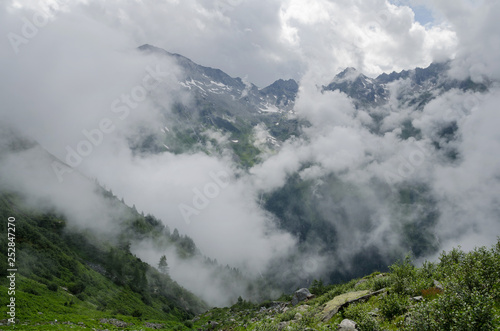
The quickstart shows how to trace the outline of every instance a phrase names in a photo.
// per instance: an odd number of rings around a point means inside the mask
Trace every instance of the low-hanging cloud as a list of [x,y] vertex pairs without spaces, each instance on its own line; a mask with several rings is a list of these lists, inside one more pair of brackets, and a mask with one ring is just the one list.
[[[189,102],[189,96],[184,96],[178,83],[183,77],[177,66],[168,59],[140,54],[133,39],[89,15],[94,8],[75,3],[65,11],[60,11],[26,44],[19,45],[19,52],[15,52],[5,40],[1,60],[3,64],[0,97],[5,102],[1,114],[2,122],[37,141],[41,146],[19,152],[6,154],[2,160],[3,187],[23,193],[33,206],[47,210],[52,208],[68,217],[70,225],[110,234],[114,233],[117,220],[127,215],[102,201],[91,178],[95,178],[121,198],[141,211],[154,214],[170,226],[190,235],[204,254],[216,258],[222,263],[240,268],[253,277],[264,269],[272,258],[286,253],[295,243],[290,235],[276,229],[269,215],[259,207],[251,191],[246,190],[244,179],[236,179],[239,175],[230,162],[223,157],[212,157],[202,153],[179,155],[170,153],[137,155],[130,150],[130,143],[149,135],[159,134],[165,126],[171,126],[164,118],[174,102]],[[230,175],[231,181],[188,225],[179,210],[179,205],[191,203],[196,189],[202,190],[213,179],[209,174],[222,172]],[[2,8],[1,15],[7,17],[1,31],[17,31],[22,20],[16,21],[15,17],[32,17],[39,8]],[[63,162],[45,155],[44,148]],[[67,162],[73,169],[62,163]]]
[[[77,172],[98,180],[128,203],[191,236],[204,254],[241,269],[252,277],[264,274],[269,265],[295,252],[298,266],[315,261],[301,279],[327,273],[325,266],[350,268],[354,255],[376,246],[385,255],[402,245],[396,231],[399,217],[413,223],[427,215],[429,205],[440,211],[433,233],[445,248],[462,242],[467,247],[494,241],[498,228],[498,165],[495,103],[499,100],[496,87],[491,87],[488,95],[452,90],[435,98],[420,112],[399,104],[397,94],[410,88],[408,79],[390,84],[391,98],[386,105],[373,109],[359,109],[344,93],[323,91],[318,86],[328,83],[339,70],[351,65],[370,75],[427,65],[433,61],[453,58],[451,75],[482,81],[498,79],[496,21],[497,3],[484,0],[462,26],[460,20],[468,7],[462,2],[455,10],[447,0],[430,6],[444,15],[443,23],[425,26],[415,21],[411,7],[393,5],[386,1],[372,1],[363,6],[347,1],[209,1],[166,1],[159,3],[148,1],[135,2],[82,1],[49,6],[50,2],[5,2],[0,8],[0,35],[14,33],[28,40],[15,51],[8,37],[0,41],[0,93],[2,122],[35,139],[46,150],[67,163],[68,147],[78,152],[80,142],[89,141],[93,147],[72,172],[64,172],[62,184],[54,173],[53,162],[40,147],[7,155],[1,159],[3,185],[27,194],[39,207],[42,196],[79,226],[111,231],[113,220],[122,216],[119,212],[99,218],[88,209],[104,215],[108,207],[95,197],[93,185]],[[169,59],[142,55],[135,48],[146,42],[187,56],[200,63],[222,69],[263,86],[280,77],[302,78],[295,113],[310,123],[303,137],[288,139],[277,152],[265,154],[263,161],[246,172],[237,168],[229,156],[198,153],[176,155],[172,153],[134,154],[129,145],[149,135],[159,135],[165,126],[172,128],[165,116],[174,102],[193,102],[176,84],[184,75]],[[295,251],[297,238],[276,228],[275,216],[263,209],[261,197],[281,188],[294,173],[316,185],[314,200],[318,202],[318,211],[337,231],[338,254],[331,259],[313,239],[302,256]],[[417,206],[409,214],[397,206],[394,188],[407,183],[424,183],[433,202]],[[194,206],[193,199],[215,180],[211,174],[224,172],[230,179],[187,223],[178,206]],[[52,14],[30,39],[23,35],[24,17],[33,25],[40,3]],[[207,270],[204,283],[185,282],[185,286],[219,304],[227,304],[227,299],[205,291],[211,275]],[[193,272],[197,264],[183,265],[169,252],[174,279]],[[422,139],[401,139],[401,124],[406,120],[422,132]],[[104,118],[117,128],[103,133],[97,145],[84,132],[96,132]],[[153,264],[161,254],[149,246],[136,245],[137,252]],[[324,179],[333,174],[352,195],[345,197],[332,194],[336,187]],[[456,140],[443,141],[437,132],[451,123],[456,124]],[[145,90],[143,81],[154,70],[161,73],[158,86]],[[451,163],[443,151],[455,151],[459,158]],[[373,113],[382,118],[375,133]],[[284,274],[294,277],[288,264]],[[141,85],[148,95],[143,99]],[[435,143],[444,147],[436,151]]]
[[[437,96],[420,111],[405,104],[398,105],[390,100],[387,105],[367,109],[369,113],[383,115],[380,132],[374,132],[346,96],[338,92],[321,92],[314,81],[303,80],[295,109],[299,117],[307,118],[312,125],[304,130],[305,138],[287,142],[281,151],[252,170],[262,190],[271,192],[284,185],[288,175],[299,171],[303,179],[318,183],[319,210],[337,228],[339,248],[330,264],[341,263],[347,269],[355,254],[372,245],[389,256],[396,250],[406,250],[400,227],[404,224],[418,224],[424,220],[432,218],[429,236],[434,245],[448,249],[458,245],[470,250],[474,246],[494,243],[500,231],[498,201],[494,192],[498,191],[498,166],[500,162],[495,151],[500,140],[494,129],[500,121],[494,106],[499,94],[496,83],[485,93],[454,89]],[[423,201],[402,209],[398,205],[400,189],[408,186],[425,187]],[[331,173],[343,181],[344,189],[355,190],[354,199],[335,199],[335,191],[343,186],[329,186],[324,180]],[[421,138],[401,138],[402,123],[409,121],[420,132]],[[409,82],[402,80],[392,84],[393,98],[406,87]],[[338,213],[345,213],[347,219],[337,218]]]

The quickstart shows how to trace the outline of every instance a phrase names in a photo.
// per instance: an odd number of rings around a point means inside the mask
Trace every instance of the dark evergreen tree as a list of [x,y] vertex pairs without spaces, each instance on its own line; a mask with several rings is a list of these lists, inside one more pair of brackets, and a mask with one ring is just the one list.
[[173,241],[177,241],[180,237],[178,230],[175,228],[172,234],[172,237],[171,237]]
[[168,273],[168,265],[165,254],[160,259],[158,266],[158,269],[161,273],[166,274]]

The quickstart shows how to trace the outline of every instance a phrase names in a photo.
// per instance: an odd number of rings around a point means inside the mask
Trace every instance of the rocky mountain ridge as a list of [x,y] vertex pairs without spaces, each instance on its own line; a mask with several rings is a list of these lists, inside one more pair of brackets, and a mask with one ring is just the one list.
[[183,87],[196,93],[204,99],[211,101],[219,99],[219,102],[224,101],[230,106],[237,109],[241,108],[251,113],[272,113],[290,111],[293,109],[294,102],[298,92],[298,83],[292,79],[286,80],[280,79],[268,86],[260,89],[251,82],[247,82],[238,77],[234,79],[221,70],[199,65],[184,56],[166,51],[162,49],[146,44],[139,47],[141,52],[159,54],[173,58],[176,62],[183,70],[185,75],[184,80],[179,82]]
[[[267,87],[259,88],[251,82],[247,82],[238,77],[232,78],[221,70],[199,65],[179,54],[174,54],[154,46],[146,44],[139,47],[139,50],[147,54],[154,54],[174,59],[184,73],[184,78],[179,83],[186,91],[192,93],[196,101],[196,109],[186,109],[188,114],[199,113],[201,117],[198,124],[196,120],[193,126],[206,125],[232,133],[248,130],[262,122],[269,132],[269,139],[277,139],[278,144],[293,135],[297,136],[301,134],[301,127],[307,126],[307,122],[296,118],[294,108],[299,91],[299,83],[292,79],[284,80],[280,78]],[[431,63],[428,67],[381,74],[374,78],[368,77],[354,68],[347,68],[335,76],[329,84],[319,87],[323,94],[338,90],[352,99],[356,108],[365,109],[375,122],[380,122],[385,114],[370,112],[374,109],[387,106],[391,98],[397,100],[398,108],[407,108],[421,111],[425,105],[438,96],[452,89],[485,92],[491,82],[477,83],[468,78],[464,80],[458,80],[449,76],[450,62]]]

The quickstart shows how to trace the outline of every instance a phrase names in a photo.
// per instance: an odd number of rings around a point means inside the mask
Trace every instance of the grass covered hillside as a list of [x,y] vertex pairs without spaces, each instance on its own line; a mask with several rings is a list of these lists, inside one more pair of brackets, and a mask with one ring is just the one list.
[[[409,258],[390,266],[390,273],[375,273],[360,279],[355,279],[343,284],[324,286],[321,281],[315,281],[309,291],[316,296],[292,306],[290,296],[284,296],[278,300],[254,304],[241,300],[231,308],[213,309],[197,317],[195,325],[202,329],[229,330],[416,330],[500,330],[500,241],[492,248],[481,247],[466,253],[457,248],[441,255],[438,263],[425,262],[420,268],[415,267]],[[346,328],[349,324],[355,328]]]
[[[7,311],[10,297],[16,297],[15,329],[38,330],[57,330],[79,328],[104,329],[125,328],[131,329],[162,328],[173,330],[187,330],[193,316],[208,309],[206,304],[172,280],[167,272],[163,273],[142,261],[129,252],[129,240],[131,233],[142,233],[153,232],[161,235],[162,231],[159,223],[152,222],[150,218],[131,212],[132,217],[124,220],[115,238],[102,238],[88,231],[73,231],[68,228],[65,219],[57,214],[36,212],[23,207],[19,195],[3,193],[0,197],[1,232],[0,241],[0,278],[1,330],[14,329],[13,325],[7,326]],[[8,238],[7,221],[9,217],[15,217],[15,254],[16,260],[15,293],[9,294],[10,282],[7,261]]]
[[[500,330],[500,241],[491,248],[481,247],[467,253],[457,249],[442,253],[437,263],[427,262],[417,269],[409,257],[389,267],[390,273],[376,273],[341,284],[326,285],[316,279],[308,290],[313,294],[306,299],[297,297],[298,304],[292,305],[294,295],[284,295],[277,300],[254,303],[239,298],[233,307],[208,309],[207,305],[170,278],[167,267],[156,269],[130,253],[130,239],[154,237],[177,246],[182,256],[192,255],[196,248],[188,237],[178,237],[178,232],[173,234],[152,216],[142,216],[130,208],[130,217],[123,219],[115,238],[104,238],[89,231],[77,231],[70,229],[64,217],[50,212],[41,213],[24,207],[21,196],[5,193],[0,196],[0,215],[4,221],[1,226],[0,251],[5,258],[0,259],[0,300],[2,316],[0,330],[20,329],[31,330],[58,330],[87,328],[98,330],[126,329],[131,330],[161,329],[172,330],[429,330]],[[15,294],[12,295],[7,260],[9,243],[8,234],[8,217],[15,217],[15,250],[16,255]],[[7,314],[10,297],[15,297],[16,308],[15,325],[8,325]],[[102,190],[103,196],[117,204],[121,204],[110,192]],[[350,323],[355,329],[341,328]]]

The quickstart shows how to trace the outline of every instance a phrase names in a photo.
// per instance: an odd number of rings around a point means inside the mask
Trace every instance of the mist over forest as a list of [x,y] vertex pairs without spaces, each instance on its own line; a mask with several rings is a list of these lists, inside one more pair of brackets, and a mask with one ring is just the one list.
[[[362,4],[340,1],[174,1],[108,2],[96,1],[4,1],[0,9],[0,72],[0,188],[4,194],[17,194],[23,207],[38,213],[53,213],[66,220],[65,233],[87,233],[101,241],[125,245],[131,254],[155,268],[165,255],[171,279],[212,306],[230,306],[240,297],[255,301],[279,297],[320,279],[331,285],[377,271],[386,271],[389,265],[411,253],[417,263],[436,260],[441,252],[460,245],[464,250],[495,243],[500,232],[500,138],[498,134],[500,93],[499,4],[494,1],[371,1]],[[124,225],[124,220],[140,220],[134,225]]]

